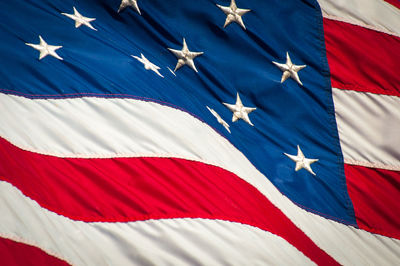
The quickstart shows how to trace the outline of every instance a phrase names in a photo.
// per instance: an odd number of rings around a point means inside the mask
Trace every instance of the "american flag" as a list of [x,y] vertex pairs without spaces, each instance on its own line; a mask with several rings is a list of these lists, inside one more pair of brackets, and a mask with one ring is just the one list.
[[289,265],[315,264],[322,265],[400,265],[400,3],[396,0],[199,0],[195,1],[175,0],[30,0],[0,2],[0,265]]

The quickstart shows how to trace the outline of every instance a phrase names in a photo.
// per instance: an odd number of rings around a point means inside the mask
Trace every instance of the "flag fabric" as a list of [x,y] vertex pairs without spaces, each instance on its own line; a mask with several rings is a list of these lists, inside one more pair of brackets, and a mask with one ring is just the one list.
[[32,0],[28,1],[4,1],[0,3],[0,256],[3,265],[261,265],[269,264],[368,265],[394,265],[400,263],[400,99],[400,79],[398,73],[400,58],[400,3],[395,0],[318,0],[263,1],[253,0],[146,1],[142,0]]

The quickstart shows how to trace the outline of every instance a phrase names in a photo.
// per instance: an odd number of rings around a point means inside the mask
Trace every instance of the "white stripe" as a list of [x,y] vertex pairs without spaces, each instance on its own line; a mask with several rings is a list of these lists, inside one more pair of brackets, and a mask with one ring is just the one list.
[[395,171],[400,171],[400,167],[396,166],[389,165],[385,165],[381,163],[376,163],[361,161],[357,161],[349,159],[344,159],[344,163],[347,164],[351,165],[360,166],[371,168],[376,168],[388,170]]
[[380,265],[400,261],[400,241],[368,233],[321,217],[305,211],[294,204],[277,190],[270,181],[251,164],[244,155],[207,125],[184,112],[157,104],[128,99],[108,99],[94,98],[47,100],[32,100],[0,93],[0,135],[21,148],[46,154],[71,157],[156,156],[168,156],[204,162],[221,167],[234,173],[255,187],[280,209],[320,247],[342,264],[373,264]]
[[371,93],[359,92],[347,90],[333,89],[333,97],[335,106],[336,116],[343,156],[349,162],[354,162],[354,164],[375,166],[382,168],[393,170],[400,170],[400,98],[395,96],[379,95]]
[[372,25],[363,24],[363,23],[355,21],[350,19],[338,17],[336,16],[326,14],[328,13],[323,12],[323,17],[327,19],[343,22],[354,25],[362,27],[368,29],[383,33],[394,36],[399,37],[400,37],[400,36],[393,32],[391,32],[382,28],[378,28]]
[[181,157],[196,160],[207,158],[215,144],[217,148],[214,152],[224,152],[215,157],[223,156],[222,161],[230,160],[228,152],[231,145],[226,142],[222,145],[220,141],[221,137],[203,123],[184,112],[155,103],[129,99],[80,98],[56,100],[32,100],[22,97],[4,94],[0,94],[0,135],[15,145],[23,149],[44,154],[62,157],[99,158],[144,156]]
[[55,254],[59,257],[74,265],[228,265],[255,265],[259,263],[274,265],[307,265],[314,264],[306,256],[283,239],[275,235],[251,226],[220,220],[192,219],[177,219],[153,220],[123,223],[87,223],[71,220],[42,208],[34,201],[25,196],[16,188],[6,182],[0,181],[0,235],[36,246],[51,254]]
[[397,36],[400,36],[400,10],[392,5],[382,0],[318,0],[319,3],[325,17],[332,19],[339,20],[368,28],[373,29]]

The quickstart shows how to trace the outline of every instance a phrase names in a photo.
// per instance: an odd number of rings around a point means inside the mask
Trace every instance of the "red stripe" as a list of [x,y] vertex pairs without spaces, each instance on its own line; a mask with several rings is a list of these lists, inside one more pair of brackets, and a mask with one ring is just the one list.
[[400,172],[349,165],[345,165],[345,173],[347,181],[349,194],[353,203],[357,221],[359,227],[368,231],[384,235],[395,238],[400,239]]
[[5,266],[22,266],[20,265],[29,266],[51,265],[58,266],[65,266],[69,264],[64,261],[50,255],[35,247],[0,237],[0,265]]
[[331,75],[332,87],[341,89],[345,89],[391,95],[400,96],[400,77],[399,72],[400,52],[400,38],[338,21],[324,19],[324,26],[327,54]]
[[61,158],[42,155],[21,150],[0,138],[0,178],[17,187],[26,195],[35,200],[42,206],[57,213],[76,220],[117,222],[167,218],[196,218],[219,219],[248,224],[281,236],[315,262],[319,264],[336,264],[331,257],[319,248],[277,208],[255,188],[235,175],[223,169],[197,162],[172,158],[133,158],[91,159]]
[[383,0],[385,1],[396,7],[400,9],[400,1],[398,0]]

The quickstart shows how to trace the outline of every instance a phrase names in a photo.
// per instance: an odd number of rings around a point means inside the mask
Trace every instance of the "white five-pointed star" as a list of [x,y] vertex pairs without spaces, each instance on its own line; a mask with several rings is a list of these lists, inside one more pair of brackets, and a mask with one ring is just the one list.
[[176,66],[174,70],[174,72],[176,71],[184,65],[187,65],[195,71],[198,72],[195,66],[193,59],[198,56],[203,54],[203,52],[193,52],[189,51],[189,50],[186,43],[185,38],[183,38],[183,46],[182,50],[177,50],[169,48],[167,49],[170,51],[178,58],[178,61]]
[[60,13],[74,20],[75,22],[75,27],[77,28],[81,26],[82,25],[84,25],[90,28],[90,29],[97,30],[89,23],[95,20],[95,18],[90,18],[82,16],[76,9],[77,8],[73,7],[74,13],[75,14]]
[[230,6],[227,7],[223,6],[217,4],[217,5],[227,16],[225,21],[224,28],[230,24],[230,23],[235,22],[239,24],[242,28],[246,30],[246,28],[242,19],[242,16],[248,12],[252,10],[248,9],[243,9],[237,8],[237,6],[235,2],[235,0],[231,0]]
[[133,7],[141,16],[141,13],[137,3],[137,0],[122,0],[120,6],[118,10],[118,13],[122,11],[126,8],[130,6],[131,7]]
[[48,45],[40,35],[39,36],[40,43],[38,44],[24,43],[27,45],[39,51],[40,51],[39,60],[40,60],[48,55],[50,55],[60,60],[63,60],[55,51],[58,49],[62,48],[62,46],[58,46]]
[[155,72],[155,73],[161,77],[165,77],[164,76],[160,74],[158,70],[161,68],[152,63],[141,53],[141,57],[139,57],[131,55],[132,57],[136,59],[143,64],[145,69],[147,70],[151,70]]
[[311,164],[318,161],[318,159],[311,159],[305,158],[305,157],[298,144],[297,146],[298,152],[296,156],[294,155],[290,155],[286,153],[283,153],[293,161],[297,163],[296,164],[295,171],[297,171],[304,168],[305,169],[309,172],[314,175],[316,175],[313,171],[311,167]]
[[207,106],[206,106],[207,108],[216,119],[217,119],[218,123],[220,123],[230,134],[231,132],[229,128],[230,127],[228,123],[224,121],[216,111],[212,109]]
[[256,110],[256,108],[248,107],[243,106],[242,102],[238,93],[237,94],[237,99],[235,104],[234,105],[232,104],[222,103],[233,112],[232,122],[236,122],[237,120],[242,119],[246,122],[252,126],[254,126],[250,120],[248,116],[248,114],[255,110]]
[[283,73],[282,75],[281,82],[282,83],[288,79],[290,77],[292,78],[301,85],[303,85],[299,78],[298,73],[299,71],[306,67],[306,65],[294,65],[291,60],[288,51],[286,54],[286,63],[284,64],[273,62]]

